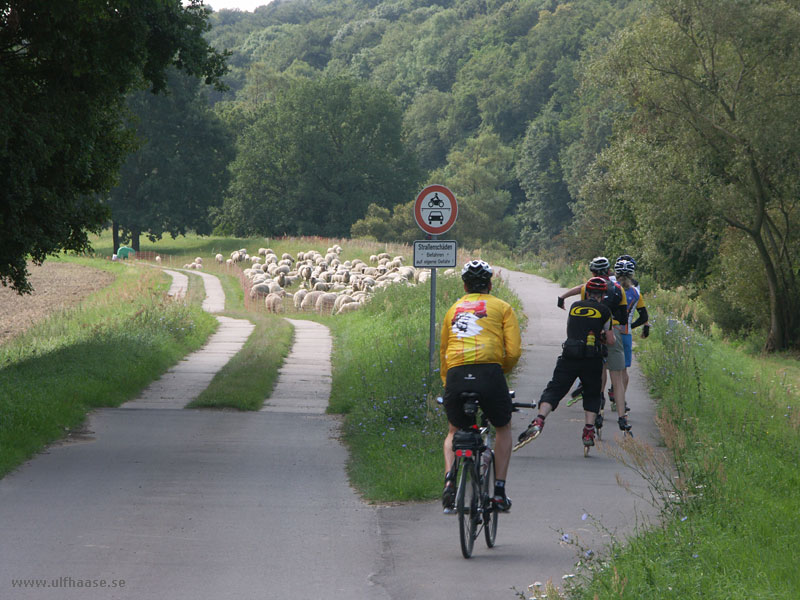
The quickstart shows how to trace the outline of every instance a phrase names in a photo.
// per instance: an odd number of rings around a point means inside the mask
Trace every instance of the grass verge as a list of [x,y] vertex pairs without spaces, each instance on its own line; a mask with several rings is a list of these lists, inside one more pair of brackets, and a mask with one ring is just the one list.
[[62,437],[67,431],[80,425],[88,411],[95,407],[116,406],[135,397],[146,385],[187,353],[200,347],[217,325],[217,321],[194,304],[174,302],[166,297],[167,280],[158,270],[134,269],[104,261],[81,259],[80,263],[110,270],[118,277],[112,285],[92,295],[79,306],[56,313],[0,347],[0,441],[0,476],[4,475],[49,443]]
[[255,324],[255,328],[242,348],[215,376],[209,386],[198,398],[188,405],[188,408],[231,408],[241,410],[260,410],[273,388],[278,377],[278,371],[291,346],[293,333],[293,328],[286,320],[278,316],[248,312],[226,311],[225,315],[234,318],[250,320]]

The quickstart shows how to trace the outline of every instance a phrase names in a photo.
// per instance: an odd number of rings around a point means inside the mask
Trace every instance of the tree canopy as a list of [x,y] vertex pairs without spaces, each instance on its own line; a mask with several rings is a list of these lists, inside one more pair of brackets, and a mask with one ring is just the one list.
[[391,206],[413,195],[420,177],[419,169],[403,143],[401,112],[395,100],[386,92],[348,78],[325,77],[317,80],[298,80],[285,89],[278,91],[274,101],[259,108],[252,123],[239,138],[237,157],[231,166],[233,178],[224,208],[222,228],[240,235],[277,235],[281,234],[347,236],[354,220],[364,215],[369,205]]
[[[609,51],[592,66],[595,85],[612,87],[632,108],[618,115],[618,134],[598,164],[600,187],[607,190],[606,202],[630,205],[632,218],[624,225],[651,262],[675,273],[668,261],[686,252],[696,253],[695,260],[674,262],[701,267],[700,255],[717,254],[725,238],[736,239],[738,244],[726,246],[728,254],[735,251],[741,264],[749,264],[753,270],[734,269],[724,274],[725,283],[716,290],[724,294],[743,279],[767,292],[760,302],[769,307],[768,349],[784,348],[798,338],[798,238],[800,190],[800,131],[796,126],[797,102],[800,92],[800,46],[800,6],[784,1],[738,2],[731,0],[655,0],[653,10],[617,38]],[[745,240],[756,260],[750,260],[738,249]]]
[[139,235],[145,233],[152,240],[160,239],[165,232],[174,238],[191,230],[200,234],[209,234],[213,228],[211,211],[220,207],[229,179],[227,166],[234,157],[233,136],[217,115],[213,113],[200,89],[199,79],[170,68],[165,94],[153,94],[143,90],[131,94],[127,104],[140,147],[126,159],[121,169],[118,183],[111,191],[109,198],[112,220],[121,230],[123,239],[131,239],[134,250],[139,250]]
[[131,146],[132,134],[124,125],[122,109],[126,92],[149,84],[156,93],[166,86],[166,70],[169,65],[217,84],[225,71],[224,55],[211,48],[203,36],[208,27],[209,11],[196,0],[183,7],[181,0],[59,0],[5,0],[0,3],[0,176],[4,184],[0,206],[0,282],[21,292],[30,291],[25,260],[41,263],[48,255],[64,250],[84,251],[89,247],[87,233],[105,226],[109,210],[102,198],[114,183],[119,168]]

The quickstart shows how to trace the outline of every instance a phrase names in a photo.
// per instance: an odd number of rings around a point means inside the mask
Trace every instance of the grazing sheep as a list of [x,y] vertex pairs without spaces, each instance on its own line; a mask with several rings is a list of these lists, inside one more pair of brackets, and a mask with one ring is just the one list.
[[317,299],[326,292],[322,291],[311,291],[306,294],[301,302],[300,310],[308,311],[314,309]]
[[250,298],[254,299],[258,297],[265,297],[271,293],[272,293],[271,284],[261,282],[263,283],[258,283],[252,286],[250,290]]
[[219,253],[215,255],[215,259],[218,264],[222,264],[224,261],[225,260],[223,255]]
[[334,302],[333,313],[337,314],[342,305],[348,303],[352,302],[356,302],[352,296],[345,294],[339,294]]
[[268,312],[275,313],[283,313],[283,297],[279,294],[271,293],[266,296],[265,301],[265,305]]
[[155,258],[155,260],[157,264],[161,264],[162,260],[161,256],[159,255],[158,254]]
[[351,302],[342,304],[339,308],[336,314],[343,314],[353,312],[361,308],[363,305],[362,303],[355,301],[357,302]]
[[301,304],[305,296],[307,295],[308,291],[303,289],[297,291],[294,295],[293,300],[294,305],[297,310],[301,309]]
[[334,293],[324,293],[317,298],[315,305],[316,312],[323,314],[332,314],[333,309],[338,295]]

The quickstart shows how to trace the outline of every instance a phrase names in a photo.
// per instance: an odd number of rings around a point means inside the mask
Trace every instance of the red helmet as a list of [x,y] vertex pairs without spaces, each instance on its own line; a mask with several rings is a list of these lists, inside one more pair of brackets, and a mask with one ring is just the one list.
[[592,277],[586,282],[585,286],[586,292],[605,293],[607,290],[607,284],[606,280],[600,277]]

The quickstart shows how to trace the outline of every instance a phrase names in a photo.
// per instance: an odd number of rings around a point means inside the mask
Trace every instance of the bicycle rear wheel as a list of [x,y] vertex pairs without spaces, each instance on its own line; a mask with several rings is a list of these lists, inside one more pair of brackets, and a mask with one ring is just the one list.
[[[492,498],[494,493],[495,479],[495,458],[492,451],[487,470],[482,480],[482,489],[484,529],[485,540],[488,547],[490,548],[494,547],[496,538],[498,523],[499,512],[492,503]],[[490,449],[485,452],[491,452]]]
[[466,559],[471,557],[476,535],[478,515],[479,488],[474,473],[474,464],[472,460],[465,460],[462,464],[457,493],[456,506],[458,516],[460,540],[462,554]]

